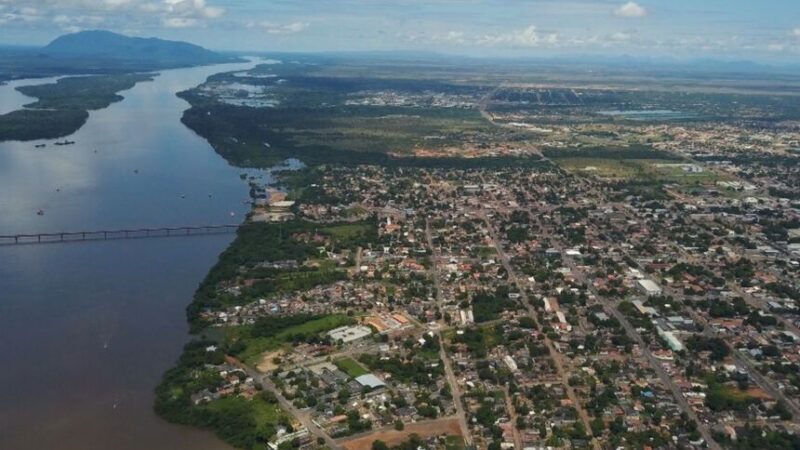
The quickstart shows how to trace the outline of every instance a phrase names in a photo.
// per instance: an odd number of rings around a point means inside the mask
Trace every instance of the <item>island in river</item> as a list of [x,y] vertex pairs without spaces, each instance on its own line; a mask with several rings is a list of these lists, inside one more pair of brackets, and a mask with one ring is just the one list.
[[117,93],[131,88],[141,81],[152,81],[152,74],[117,74],[62,78],[51,84],[28,86],[22,86],[16,89],[27,96],[39,99],[19,109],[0,116],[0,141],[16,140],[23,141],[58,138],[73,134],[85,124],[89,116],[89,111],[103,109],[124,98]]

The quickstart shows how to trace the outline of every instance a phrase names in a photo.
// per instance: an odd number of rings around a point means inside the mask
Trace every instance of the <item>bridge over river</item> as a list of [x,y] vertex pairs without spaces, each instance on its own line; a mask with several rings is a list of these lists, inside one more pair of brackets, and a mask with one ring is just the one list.
[[168,227],[152,228],[140,228],[109,230],[79,231],[47,233],[38,233],[7,235],[0,235],[0,245],[12,245],[79,242],[107,240],[176,237],[196,236],[205,235],[233,233],[238,229],[239,225],[203,225],[199,226]]

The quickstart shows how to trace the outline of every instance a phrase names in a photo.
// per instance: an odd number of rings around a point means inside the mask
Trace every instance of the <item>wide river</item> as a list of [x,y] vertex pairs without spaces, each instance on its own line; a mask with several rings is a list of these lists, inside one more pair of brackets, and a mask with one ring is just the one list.
[[[0,246],[0,437],[0,449],[17,450],[228,449],[210,433],[166,423],[152,413],[153,391],[163,372],[173,365],[188,337],[184,311],[196,287],[234,236],[224,235],[59,244]],[[68,138],[76,145],[33,147],[41,142],[0,142],[0,235],[21,233],[238,223],[247,211],[248,187],[239,177],[242,170],[230,167],[210,146],[179,122],[182,113],[189,105],[174,94],[202,83],[210,74],[252,67],[252,63],[164,71],[151,82],[142,83],[122,94],[126,99],[103,110],[92,112],[86,126]],[[33,80],[0,86],[0,98],[18,105],[32,101],[7,90],[19,85],[40,83]]]

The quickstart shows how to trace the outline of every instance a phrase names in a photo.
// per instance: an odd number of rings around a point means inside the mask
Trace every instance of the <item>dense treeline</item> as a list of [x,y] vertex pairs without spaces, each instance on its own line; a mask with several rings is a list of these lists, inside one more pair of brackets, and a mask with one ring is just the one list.
[[124,98],[117,93],[131,88],[139,82],[152,81],[152,75],[146,74],[124,74],[120,75],[108,75],[85,77],[75,77],[61,78],[55,83],[20,87],[16,89],[25,95],[38,98],[38,101],[26,106],[35,109],[62,109],[95,110],[104,108]]
[[0,115],[0,141],[12,140],[25,141],[44,139],[54,139],[70,135],[83,126],[88,118],[89,112],[81,110],[33,110],[23,109]]
[[787,433],[783,431],[765,429],[755,426],[746,425],[737,429],[737,439],[732,441],[720,435],[720,440],[725,443],[726,447],[737,450],[760,450],[764,449],[777,450],[800,450],[800,435]]
[[248,449],[261,448],[275,435],[277,424],[257,424],[257,408],[264,408],[275,404],[275,398],[264,394],[251,401],[238,397],[230,397],[207,404],[194,405],[191,398],[192,393],[219,386],[222,379],[215,371],[203,369],[206,364],[221,364],[225,360],[222,350],[208,351],[208,347],[214,343],[209,341],[194,341],[186,345],[176,367],[167,371],[156,390],[155,410],[158,415],[173,423],[189,425],[212,430],[223,440],[237,447]]
[[101,75],[100,76],[63,78],[52,84],[19,87],[16,89],[28,96],[37,97],[38,101],[26,106],[31,109],[18,110],[0,116],[0,141],[9,140],[25,141],[43,139],[53,139],[70,135],[82,127],[88,118],[88,111],[104,108],[123,99],[117,92],[131,88],[138,82],[152,80],[152,76],[144,74]]
[[422,359],[405,360],[395,357],[384,359],[377,355],[368,354],[364,354],[359,357],[359,360],[371,369],[378,370],[391,374],[394,379],[403,382],[414,382],[421,385],[426,385],[431,382],[429,375],[440,376],[443,374],[443,368],[441,364],[434,366]]
[[[336,248],[354,250],[359,246],[377,242],[377,228],[374,218],[354,223],[321,225],[301,220],[280,223],[246,223],[239,228],[236,239],[220,256],[195,293],[194,301],[187,307],[187,313],[194,332],[205,326],[199,315],[204,310],[246,302],[261,295],[307,289],[317,285],[329,283],[342,279],[343,274],[338,271],[324,268],[316,269],[302,267],[291,270],[258,269],[256,265],[266,262],[293,260],[299,264],[312,257],[320,255],[319,243],[314,243],[296,238],[300,234],[318,234],[328,238]],[[234,281],[243,274],[261,279],[245,290],[245,294],[238,297],[220,291],[219,286]],[[346,226],[348,232],[339,232]]]
[[500,314],[505,311],[515,309],[518,305],[516,302],[508,298],[508,289],[505,287],[501,287],[495,292],[481,291],[475,294],[472,300],[472,307],[474,319],[476,323],[486,322],[500,318]]

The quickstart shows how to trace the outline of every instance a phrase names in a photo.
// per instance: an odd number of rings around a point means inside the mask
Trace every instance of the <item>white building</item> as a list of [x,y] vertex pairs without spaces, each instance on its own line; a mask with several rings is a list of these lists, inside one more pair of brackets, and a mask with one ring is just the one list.
[[656,296],[661,295],[662,291],[661,287],[651,280],[647,279],[641,279],[637,281],[639,289],[644,293],[649,296]]
[[370,335],[372,331],[369,327],[361,325],[355,326],[345,326],[334,329],[328,332],[328,334],[335,343],[340,341],[347,343],[361,339]]

